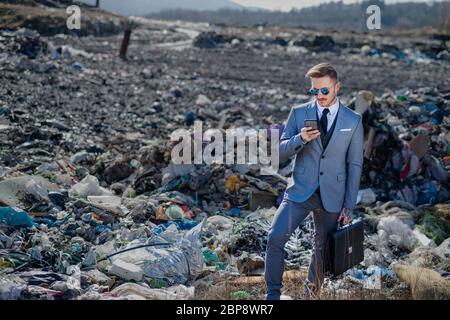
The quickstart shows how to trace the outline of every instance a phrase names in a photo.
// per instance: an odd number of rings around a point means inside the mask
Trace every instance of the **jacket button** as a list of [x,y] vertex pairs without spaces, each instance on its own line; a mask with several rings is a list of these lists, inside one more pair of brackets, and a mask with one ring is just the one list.
[[323,172],[320,172],[320,175],[323,175]]
[[320,157],[323,159],[326,157],[324,156]]

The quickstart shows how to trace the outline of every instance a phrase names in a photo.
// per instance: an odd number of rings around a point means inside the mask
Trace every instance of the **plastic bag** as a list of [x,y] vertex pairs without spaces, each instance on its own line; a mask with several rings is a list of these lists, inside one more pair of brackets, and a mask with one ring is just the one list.
[[87,175],[82,181],[76,184],[71,188],[70,193],[74,194],[78,194],[80,196],[95,196],[112,195],[112,192],[100,186],[99,183],[98,179],[94,176],[90,175]]
[[[170,283],[186,283],[191,277],[199,274],[203,269],[203,256],[201,250],[201,242],[199,236],[203,226],[204,221],[185,233],[179,232],[175,225],[170,225],[165,231],[146,242],[139,240],[132,241],[125,249],[128,249],[142,245],[150,245],[143,247],[117,254],[111,260],[119,259],[140,266],[143,270],[145,276],[153,278],[165,279]],[[154,245],[158,243],[168,243],[168,245]]]
[[28,213],[17,208],[13,207],[0,207],[0,221],[4,222],[10,226],[15,227],[32,227],[36,225],[28,214]]

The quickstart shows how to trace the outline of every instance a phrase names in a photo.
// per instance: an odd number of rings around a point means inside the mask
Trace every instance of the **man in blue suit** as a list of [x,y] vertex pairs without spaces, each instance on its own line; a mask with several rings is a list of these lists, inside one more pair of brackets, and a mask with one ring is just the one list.
[[[363,162],[363,150],[364,132],[361,116],[342,104],[337,96],[340,86],[337,73],[333,66],[327,63],[322,63],[311,68],[306,75],[312,82],[311,94],[316,98],[309,102],[292,108],[280,141],[280,163],[295,155],[295,166],[283,200],[277,211],[268,236],[265,264],[266,299],[280,299],[286,253],[283,247],[293,233],[311,211],[314,225],[314,248],[304,289],[306,294],[313,296],[318,295],[323,282],[325,248],[328,235],[335,231],[340,220],[345,224],[349,222],[352,210],[356,207],[356,202]],[[318,130],[303,126],[306,119],[316,119],[318,123]]]

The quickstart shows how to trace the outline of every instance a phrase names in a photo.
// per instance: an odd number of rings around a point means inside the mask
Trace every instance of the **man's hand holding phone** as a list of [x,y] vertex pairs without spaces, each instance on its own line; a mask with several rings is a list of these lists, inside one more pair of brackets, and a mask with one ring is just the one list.
[[320,131],[318,130],[317,121],[313,120],[307,120],[305,121],[305,125],[301,130],[301,137],[304,143],[307,143],[312,140],[320,136]]

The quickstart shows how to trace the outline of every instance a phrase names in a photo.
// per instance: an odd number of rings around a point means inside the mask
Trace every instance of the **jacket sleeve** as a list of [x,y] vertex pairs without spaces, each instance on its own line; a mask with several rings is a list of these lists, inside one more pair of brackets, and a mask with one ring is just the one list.
[[346,163],[347,161],[347,174],[346,191],[344,203],[344,208],[352,209],[356,208],[357,196],[359,189],[362,170],[363,165],[364,139],[364,133],[362,121],[362,117],[360,117],[359,121],[351,140],[347,154]]
[[280,163],[281,163],[287,160],[292,156],[298,152],[303,149],[304,146],[302,142],[301,137],[296,121],[295,112],[295,108],[293,107],[290,112],[285,129],[280,139],[280,144],[279,153]]

